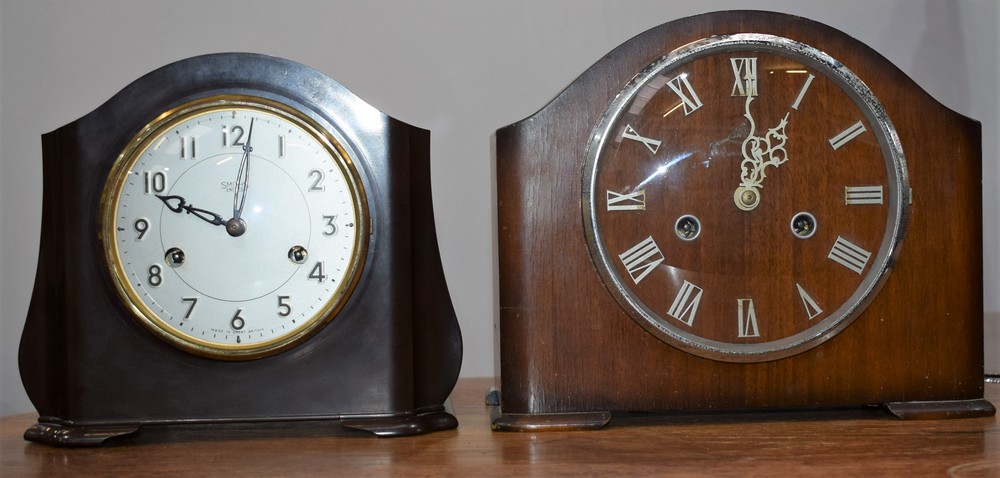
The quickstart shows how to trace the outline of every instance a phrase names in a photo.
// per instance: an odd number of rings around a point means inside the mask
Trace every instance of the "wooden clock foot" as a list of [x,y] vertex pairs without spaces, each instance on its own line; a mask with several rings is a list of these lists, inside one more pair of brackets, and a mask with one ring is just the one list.
[[945,419],[987,417],[996,415],[996,409],[987,399],[973,399],[968,400],[922,401],[898,402],[888,402],[883,404],[883,408],[897,417],[903,419]]
[[81,447],[94,447],[102,445],[105,441],[111,438],[126,436],[139,431],[139,425],[82,426],[77,426],[54,422],[45,421],[41,418],[39,422],[27,429],[24,434],[24,439],[54,446]]
[[612,413],[605,411],[555,413],[547,414],[528,414],[502,413],[500,405],[500,390],[491,387],[484,401],[491,411],[491,428],[495,431],[510,432],[596,430],[608,425]]
[[572,413],[532,414],[503,414],[499,408],[494,408],[491,419],[491,426],[494,431],[513,432],[597,430],[607,425],[611,418],[611,413],[605,411]]

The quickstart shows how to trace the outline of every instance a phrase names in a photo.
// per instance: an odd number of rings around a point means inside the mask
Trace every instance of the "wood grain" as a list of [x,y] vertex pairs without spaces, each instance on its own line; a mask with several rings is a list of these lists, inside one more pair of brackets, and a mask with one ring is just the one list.
[[[605,430],[589,432],[491,433],[489,409],[482,400],[493,379],[461,379],[450,400],[461,424],[458,429],[416,437],[389,439],[337,435],[329,425],[300,425],[211,432],[195,428],[154,431],[144,430],[138,437],[98,449],[55,448],[21,440],[21,432],[36,419],[32,413],[0,419],[0,474],[5,477],[112,476],[203,476],[248,474],[254,476],[563,476],[598,475],[631,476],[671,475],[702,476],[996,476],[1000,471],[1000,427],[995,418],[930,421],[902,421],[877,411],[677,415],[656,417],[639,415],[616,421]],[[1000,383],[986,386],[987,398],[1000,401]]]
[[[533,414],[593,411],[855,406],[870,403],[973,399],[982,398],[983,320],[981,209],[981,125],[947,109],[876,52],[843,33],[806,19],[760,12],[725,12],[679,20],[644,32],[602,58],[534,116],[496,132],[499,268],[499,343],[503,413]],[[909,225],[897,263],[880,293],[850,327],[816,348],[782,360],[747,364],[721,363],[684,353],[637,326],[612,297],[595,268],[585,238],[581,196],[585,149],[594,126],[609,102],[636,73],[672,49],[712,35],[750,31],[780,35],[810,44],[842,62],[869,86],[897,128],[907,161],[913,194]]]

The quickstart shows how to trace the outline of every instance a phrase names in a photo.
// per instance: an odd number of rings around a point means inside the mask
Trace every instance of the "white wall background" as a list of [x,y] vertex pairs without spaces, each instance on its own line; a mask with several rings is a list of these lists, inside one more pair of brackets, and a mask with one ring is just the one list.
[[444,267],[465,339],[464,377],[493,374],[492,308],[495,301],[490,136],[496,129],[532,114],[599,58],[624,41],[658,24],[693,14],[730,9],[765,9],[797,14],[831,25],[871,45],[947,106],[983,122],[987,352],[987,372],[1000,373],[1000,208],[998,202],[1000,135],[1000,3],[996,0],[417,0],[216,0],[211,2],[187,0],[0,0],[0,415],[31,411],[17,369],[17,348],[32,289],[38,251],[42,188],[40,136],[88,113],[136,78],[169,62],[210,52],[249,51],[289,58],[325,72],[386,113],[432,131],[433,194]]

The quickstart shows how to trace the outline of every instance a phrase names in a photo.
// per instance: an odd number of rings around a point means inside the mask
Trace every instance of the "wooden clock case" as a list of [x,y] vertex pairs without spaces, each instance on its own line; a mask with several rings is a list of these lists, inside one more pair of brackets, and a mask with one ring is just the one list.
[[[498,430],[598,428],[609,422],[612,412],[632,412],[854,407],[879,403],[898,416],[920,418],[994,415],[996,409],[984,399],[981,162],[981,125],[942,106],[878,53],[840,31],[804,18],[767,12],[731,11],[697,16],[670,22],[638,35],[603,57],[536,114],[495,132],[499,261],[498,365],[499,404],[492,425]],[[636,324],[609,293],[593,263],[585,237],[581,181],[589,137],[608,104],[637,73],[675,48],[711,36],[745,32],[773,34],[808,44],[839,60],[867,84],[895,124],[906,156],[912,189],[909,226],[896,264],[881,291],[851,326],[821,345],[797,355],[759,363],[728,363],[699,357],[670,346]]]
[[[215,54],[175,62],[138,79],[92,113],[43,137],[43,214],[37,276],[19,351],[19,364],[23,383],[41,418],[25,435],[26,439],[60,445],[96,445],[113,436],[131,433],[146,425],[337,419],[341,425],[385,436],[410,435],[457,427],[456,420],[443,406],[458,378],[462,352],[460,331],[443,275],[434,226],[430,187],[429,132],[384,115],[323,74],[291,61],[255,54]],[[227,361],[204,358],[174,348],[142,328],[118,298],[106,267],[98,229],[102,188],[115,159],[134,135],[158,114],[188,100],[223,93],[253,94],[295,105],[325,124],[334,125],[360,157],[354,158],[366,191],[372,228],[365,265],[354,292],[339,313],[323,330],[293,349],[257,360]]]

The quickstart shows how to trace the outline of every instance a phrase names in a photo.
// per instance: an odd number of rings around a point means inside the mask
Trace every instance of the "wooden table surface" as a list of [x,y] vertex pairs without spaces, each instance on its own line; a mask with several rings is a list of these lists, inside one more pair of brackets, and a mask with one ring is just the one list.
[[[199,476],[346,476],[369,475],[420,476],[525,476],[595,475],[776,476],[1000,476],[1000,428],[995,417],[959,420],[901,421],[879,411],[848,411],[616,418],[608,428],[598,431],[524,433],[495,433],[490,430],[489,409],[483,399],[493,379],[461,379],[450,400],[460,423],[459,429],[410,438],[383,439],[334,432],[329,424],[235,426],[220,432],[199,428],[143,430],[139,435],[102,448],[82,449],[54,448],[24,441],[21,434],[37,417],[31,413],[0,418],[0,476],[131,476],[142,475]],[[1000,403],[1000,384],[987,384],[986,395],[994,404]]]

